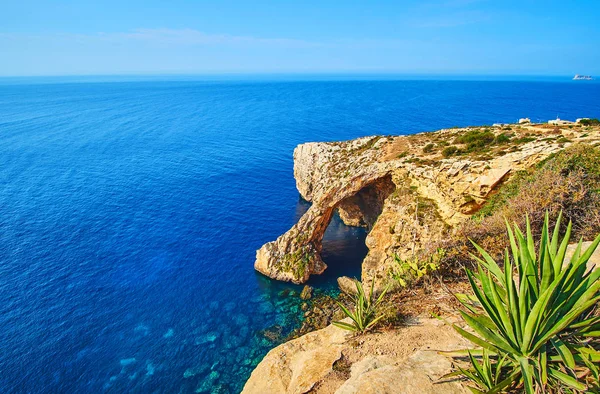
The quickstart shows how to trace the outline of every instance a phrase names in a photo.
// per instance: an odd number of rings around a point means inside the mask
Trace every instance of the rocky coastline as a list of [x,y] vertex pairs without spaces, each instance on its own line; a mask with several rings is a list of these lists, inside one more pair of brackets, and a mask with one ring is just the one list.
[[[502,186],[519,172],[532,168],[573,144],[600,145],[600,128],[575,124],[561,127],[544,124],[503,124],[503,125],[455,128],[406,136],[373,136],[342,142],[301,144],[294,150],[294,174],[299,195],[313,204],[293,227],[274,241],[265,244],[256,253],[255,270],[276,280],[305,283],[311,275],[321,274],[327,267],[320,256],[322,237],[335,211],[347,225],[365,227],[368,232],[366,243],[369,251],[362,264],[361,282],[380,290],[387,283],[396,260],[430,255],[456,234],[461,225],[479,211]],[[406,309],[402,324],[359,338],[329,324],[330,320],[343,318],[332,299],[313,300],[305,315],[305,324],[284,343],[271,351],[253,372],[244,389],[244,393],[385,393],[416,392],[463,393],[467,390],[457,381],[440,382],[439,378],[452,369],[451,363],[436,351],[464,348],[463,340],[446,324],[431,315],[441,315],[448,321],[458,321],[450,284],[443,283],[426,289],[405,291],[401,297]],[[348,292],[347,278],[339,278],[340,287]]]
[[[575,142],[595,142],[598,138],[597,131],[585,131],[583,127],[562,128],[540,124],[516,125],[458,128],[405,136],[383,136],[365,137],[350,141],[329,143],[308,143],[300,145],[294,150],[294,174],[300,195],[313,204],[291,229],[277,239],[262,246],[256,253],[255,269],[265,275],[277,280],[305,283],[310,276],[322,273],[327,268],[320,256],[322,238],[331,218],[336,210],[346,225],[365,227],[370,231],[366,241],[369,251],[362,265],[362,281],[383,280],[395,254],[404,259],[420,252],[431,253],[421,248],[432,238],[443,239],[458,224],[477,211],[503,182],[519,171],[530,167]],[[493,146],[491,150],[470,152],[462,155],[446,155],[451,149],[449,143],[474,130],[494,135],[514,135],[509,143]],[[465,144],[456,144],[456,150],[461,149]]]

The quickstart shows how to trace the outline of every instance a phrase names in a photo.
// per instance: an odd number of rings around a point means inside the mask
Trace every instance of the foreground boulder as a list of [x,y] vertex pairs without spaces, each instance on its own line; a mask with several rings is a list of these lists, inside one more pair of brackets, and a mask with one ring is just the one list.
[[345,293],[349,295],[355,295],[357,291],[356,284],[355,280],[345,276],[344,276],[337,278],[337,283],[340,290]]
[[345,339],[351,334],[346,331],[331,325],[324,329],[313,332],[279,346],[270,351],[252,373],[242,392],[248,394],[296,394],[305,393],[312,389],[315,384],[331,372],[333,364],[340,359]]
[[452,371],[452,364],[450,360],[434,351],[417,351],[404,362],[398,365],[394,365],[391,359],[384,357],[368,357],[351,367],[351,377],[334,394],[401,394],[413,393],[460,394],[470,392],[457,381],[443,382],[438,381],[442,376]]

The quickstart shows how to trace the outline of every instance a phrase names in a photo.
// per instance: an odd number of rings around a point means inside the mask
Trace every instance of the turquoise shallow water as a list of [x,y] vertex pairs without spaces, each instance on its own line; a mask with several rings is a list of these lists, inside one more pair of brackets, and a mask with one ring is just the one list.
[[[403,134],[454,126],[514,121],[521,116],[540,119],[600,116],[600,84],[563,81],[349,81],[236,81],[156,80],[87,81],[22,79],[0,81],[0,340],[4,347],[0,357],[0,391],[5,392],[238,392],[254,366],[274,344],[260,332],[279,325],[284,335],[298,325],[301,315],[297,295],[299,287],[270,281],[252,270],[255,250],[287,230],[308,206],[297,197],[292,170],[292,149],[301,142],[349,139],[372,134]],[[324,242],[324,258],[331,266],[326,274],[310,282],[323,291],[334,291],[337,275],[358,275],[365,251],[363,230],[349,228],[334,220]]]

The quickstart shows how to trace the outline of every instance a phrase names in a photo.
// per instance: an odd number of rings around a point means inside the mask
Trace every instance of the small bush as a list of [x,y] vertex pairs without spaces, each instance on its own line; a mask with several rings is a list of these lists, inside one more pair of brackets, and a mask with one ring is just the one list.
[[495,137],[495,143],[498,144],[503,144],[508,142],[511,140],[511,136],[505,133],[502,133]]
[[536,141],[537,138],[529,136],[525,136],[520,138],[512,140],[512,142],[519,144],[523,144],[531,142]]
[[493,143],[496,137],[491,131],[487,130],[482,131],[480,130],[471,130],[457,137],[454,142],[456,144],[466,144],[468,149],[473,149],[478,147],[482,147]]
[[406,260],[401,260],[397,254],[394,255],[394,259],[396,266],[391,270],[389,275],[391,279],[398,283],[401,288],[411,286],[425,276],[430,274],[435,271],[438,270],[440,261],[444,258],[445,251],[440,248],[425,260],[420,260],[417,258]]
[[581,125],[585,126],[600,125],[600,120],[596,118],[593,118],[589,119],[582,119],[580,122]]
[[423,152],[425,153],[429,153],[433,151],[435,146],[433,143],[430,143],[423,147]]
[[449,157],[457,153],[458,149],[456,146],[448,146],[442,150],[442,156],[445,157]]

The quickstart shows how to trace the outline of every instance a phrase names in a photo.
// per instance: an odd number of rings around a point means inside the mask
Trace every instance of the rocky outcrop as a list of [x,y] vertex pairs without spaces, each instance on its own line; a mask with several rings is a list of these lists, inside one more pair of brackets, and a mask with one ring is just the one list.
[[337,283],[340,290],[344,293],[350,295],[354,295],[357,293],[356,282],[355,280],[350,278],[346,276],[342,276],[337,279]]
[[394,394],[417,393],[456,394],[470,393],[471,392],[457,381],[439,382],[440,378],[452,371],[452,364],[450,360],[434,351],[427,351],[419,350],[413,354],[405,361],[398,365],[394,365],[394,361],[388,357],[382,356],[370,356],[351,366],[351,377],[334,394]]
[[329,185],[319,180],[324,170],[317,167],[309,167],[306,160],[299,158],[306,154],[315,158],[314,163],[319,163],[325,158],[332,158],[325,167],[334,172],[341,171],[343,165],[334,160],[343,152],[352,147],[353,143],[346,143],[343,151],[341,145],[331,144],[305,144],[309,147],[299,146],[294,153],[295,161],[302,170],[296,168],[295,173],[302,173],[309,168],[313,169],[305,175],[312,179],[298,187],[302,195],[308,200],[312,199],[313,204],[294,226],[290,230],[275,241],[268,243],[258,250],[254,269],[272,278],[297,283],[305,283],[311,274],[320,274],[327,268],[320,256],[322,247],[321,240],[335,210],[342,201],[354,196],[364,188],[385,178],[389,173],[389,163],[381,163],[375,162],[365,166],[355,165],[351,174],[348,169],[344,174],[344,182],[336,182]]
[[[443,350],[447,351],[465,348],[469,344],[448,325],[432,318],[417,318],[408,326],[392,330],[355,337],[343,330],[332,325],[281,345],[269,352],[256,368],[244,387],[243,394],[291,393],[338,394],[423,393],[454,394],[467,392],[457,381],[440,381],[442,376],[452,371],[452,361],[437,351]],[[344,369],[349,372],[341,373]]]
[[341,357],[345,339],[349,336],[349,332],[331,325],[321,330],[315,331],[281,345],[270,351],[252,373],[242,392],[248,394],[296,394],[305,393],[312,389],[315,384],[331,372],[333,364]]
[[[274,279],[304,284],[312,274],[321,274],[327,267],[320,257],[323,234],[336,210],[346,224],[365,227],[370,231],[366,241],[369,252],[363,263],[362,278],[366,283],[384,278],[396,255],[403,259],[428,251],[424,249],[430,239],[443,239],[453,227],[477,211],[498,186],[519,170],[525,169],[565,147],[565,143],[556,138],[547,138],[546,131],[518,128],[519,132],[528,137],[518,139],[518,145],[506,146],[499,145],[480,153],[447,158],[441,154],[443,147],[471,129],[454,129],[408,136],[390,137],[368,137],[345,142],[301,144],[294,150],[294,174],[300,195],[313,204],[291,229],[276,240],[266,244],[257,251],[255,267],[258,271]],[[598,132],[594,131],[577,138],[583,140],[598,139]],[[497,135],[504,133],[502,129],[496,128],[491,130]],[[437,146],[432,152],[427,146]]]

